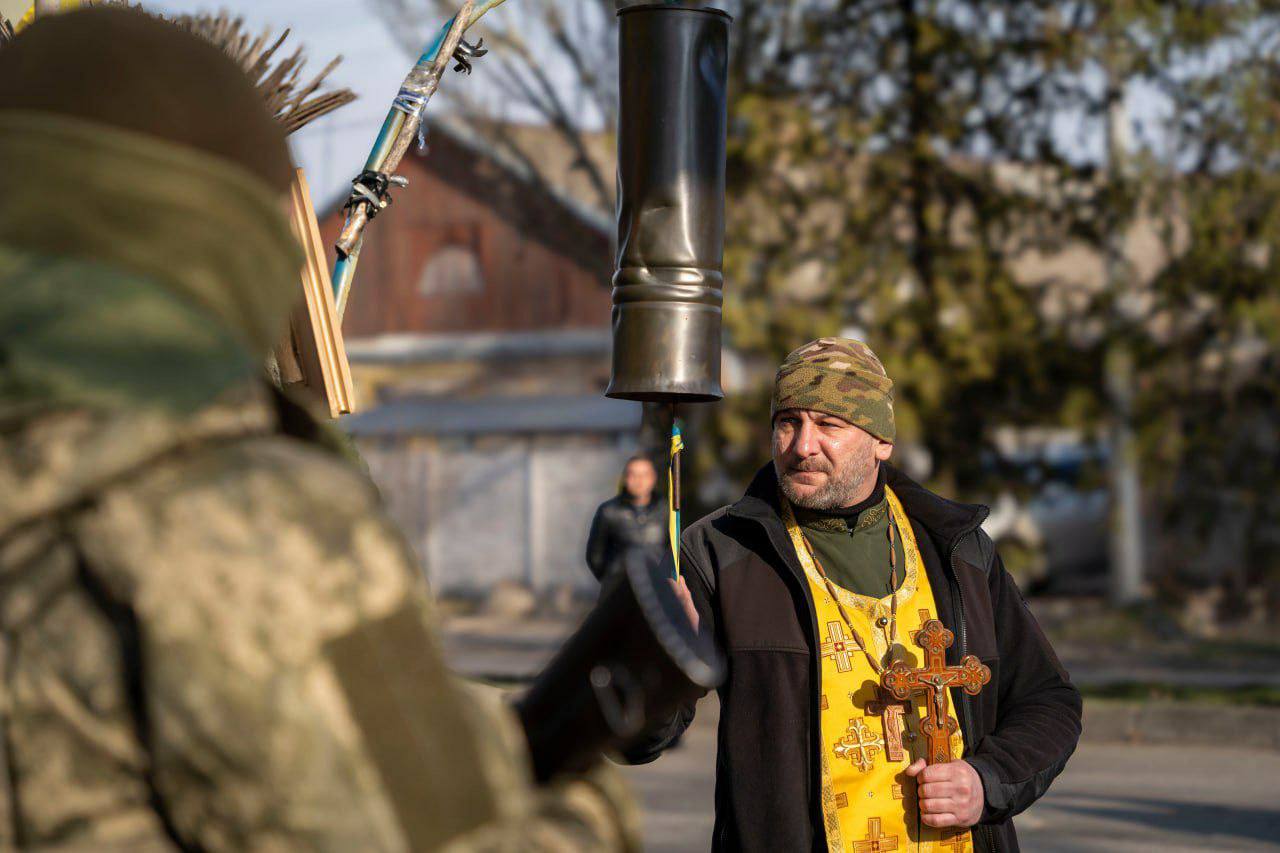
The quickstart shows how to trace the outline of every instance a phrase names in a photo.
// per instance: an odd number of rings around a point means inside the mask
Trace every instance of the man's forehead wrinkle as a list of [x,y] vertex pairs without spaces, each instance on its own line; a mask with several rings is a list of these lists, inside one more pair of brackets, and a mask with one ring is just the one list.
[[811,418],[815,420],[820,418],[837,422],[841,425],[846,426],[856,426],[845,419],[817,410],[798,407],[791,408],[779,410],[774,417],[775,422],[779,418],[789,415],[797,415],[801,413],[808,413]]

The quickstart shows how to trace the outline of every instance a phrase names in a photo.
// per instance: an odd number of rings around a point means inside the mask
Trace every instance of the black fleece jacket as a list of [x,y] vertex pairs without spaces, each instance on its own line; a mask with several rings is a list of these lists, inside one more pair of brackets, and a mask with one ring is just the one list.
[[591,525],[586,552],[587,565],[597,580],[603,583],[621,570],[623,556],[633,550],[638,549],[660,557],[668,548],[668,522],[664,503],[656,493],[647,505],[637,506],[627,495],[619,495],[605,502],[598,507]]
[[[819,736],[817,631],[809,588],[778,513],[776,476],[770,464],[759,472],[742,499],[689,526],[682,539],[682,566],[705,630],[713,631],[728,657],[728,677],[718,691],[721,705],[716,782],[716,816],[712,847],[715,851],[826,851],[820,802]],[[949,664],[973,653],[992,669],[993,681],[974,698],[953,689],[952,700],[967,746],[964,758],[977,770],[985,788],[985,808],[973,835],[979,851],[1018,851],[1012,818],[1042,795],[1073,753],[1081,731],[1081,699],[980,525],[987,508],[944,500],[886,464],[885,483],[897,493],[910,520],[935,596],[938,616],[958,638],[947,654]],[[694,717],[692,702],[627,750],[626,758],[635,764],[651,761],[677,741]]]

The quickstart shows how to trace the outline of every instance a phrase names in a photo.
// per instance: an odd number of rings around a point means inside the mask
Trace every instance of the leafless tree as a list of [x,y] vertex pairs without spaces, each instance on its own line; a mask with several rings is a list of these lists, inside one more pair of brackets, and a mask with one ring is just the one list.
[[[497,8],[480,22],[471,36],[482,37],[490,53],[479,62],[474,83],[449,88],[448,95],[468,125],[496,150],[521,164],[533,180],[563,191],[568,176],[583,189],[572,194],[600,212],[612,211],[614,190],[611,159],[600,154],[600,138],[611,139],[616,127],[616,44],[613,0],[577,0],[569,4],[550,0],[521,0]],[[433,34],[457,9],[450,0],[372,0],[375,9],[408,57],[416,57]],[[571,155],[567,176],[550,172],[560,164],[551,164],[526,136],[513,131],[514,123],[546,126]]]

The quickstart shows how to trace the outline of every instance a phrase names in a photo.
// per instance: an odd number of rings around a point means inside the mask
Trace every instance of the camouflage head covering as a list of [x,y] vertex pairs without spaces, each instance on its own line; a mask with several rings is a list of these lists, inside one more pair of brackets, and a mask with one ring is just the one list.
[[840,417],[883,441],[894,442],[895,428],[892,394],[893,383],[876,355],[866,344],[850,338],[824,337],[803,345],[788,355],[777,372],[771,406],[771,418],[779,411],[792,408],[813,410]]
[[281,195],[292,175],[287,143],[248,77],[230,58],[198,37],[133,10],[87,9],[40,19],[0,51],[0,160],[22,178],[0,183],[0,408],[38,404],[128,408],[155,406],[186,412],[205,405],[240,382],[256,380],[266,353],[281,340],[299,295],[301,252],[291,231]]

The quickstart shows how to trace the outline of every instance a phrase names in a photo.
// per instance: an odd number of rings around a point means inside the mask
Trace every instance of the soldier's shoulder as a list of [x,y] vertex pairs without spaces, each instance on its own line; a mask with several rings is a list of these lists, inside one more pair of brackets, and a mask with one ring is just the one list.
[[380,617],[401,606],[419,580],[411,550],[380,508],[376,490],[362,473],[332,453],[283,436],[263,435],[196,448],[153,461],[144,472],[105,492],[80,521],[79,538],[92,564],[132,601],[138,613],[166,634],[181,634],[196,626],[227,635],[261,634],[263,642],[280,650],[292,648],[300,653],[366,619]]
[[325,526],[361,519],[380,510],[377,488],[363,471],[346,459],[324,448],[280,434],[257,434],[221,442],[210,442],[158,458],[124,488],[158,501],[181,499],[196,493],[212,501],[222,498],[240,509],[251,505],[278,523],[324,521]]

